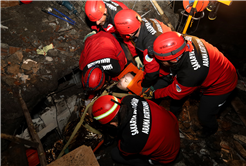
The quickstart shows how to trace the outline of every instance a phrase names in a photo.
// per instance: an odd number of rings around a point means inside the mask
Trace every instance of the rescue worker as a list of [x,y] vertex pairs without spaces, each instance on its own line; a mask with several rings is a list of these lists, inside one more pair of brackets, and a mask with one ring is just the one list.
[[183,104],[187,98],[186,97],[197,89],[201,91],[201,95],[200,104],[198,110],[198,117],[203,129],[197,132],[197,136],[202,138],[207,137],[217,132],[218,128],[216,117],[219,112],[222,105],[224,104],[231,93],[236,87],[238,78],[235,67],[233,65],[218,49],[202,39],[192,36],[187,35],[183,36],[176,32],[166,32],[159,36],[155,41],[153,45],[153,49],[155,57],[161,65],[170,67],[174,81],[169,85],[167,87],[155,90],[154,95],[154,99],[170,97],[174,99],[171,103],[170,110],[178,118],[179,115],[182,109]]
[[110,80],[110,77],[117,82],[117,77],[124,68],[127,63],[126,57],[124,52],[119,43],[112,34],[105,32],[101,31],[96,34],[87,38],[84,45],[84,48],[81,54],[79,63],[79,67],[82,72],[82,83],[86,90],[93,91],[99,90],[104,84],[106,80]]
[[100,32],[98,31],[103,30],[110,33],[115,33],[116,31],[114,25],[114,17],[118,11],[122,10],[123,9],[128,9],[128,7],[121,2],[108,0],[99,0],[95,1],[87,0],[85,6],[85,12],[88,18],[91,22],[95,22],[97,24],[91,26],[92,31],[95,31],[92,33]]
[[114,20],[117,31],[126,38],[130,38],[134,43],[135,44],[135,48],[140,51],[143,52],[143,60],[145,76],[141,84],[144,89],[145,90],[153,84],[159,76],[160,72],[160,76],[165,75],[167,74],[166,69],[162,68],[160,68],[160,66],[155,60],[152,56],[153,54],[152,47],[155,40],[159,35],[165,32],[171,31],[171,28],[170,28],[161,22],[156,19],[141,18],[139,14],[133,10],[129,9],[126,9],[119,11],[115,16]]
[[180,146],[179,128],[177,119],[171,112],[166,110],[152,101],[134,95],[130,95],[123,98],[121,100],[111,95],[106,95],[98,98],[92,106],[92,114],[95,120],[98,120],[102,124],[109,127],[114,126],[117,128],[119,141],[118,142],[118,147],[112,148],[111,155],[112,159],[120,163],[128,165],[139,166],[170,163],[172,162],[176,162],[181,159]]
[[[114,18],[117,12],[118,12],[123,9],[128,9],[128,7],[124,4],[115,0],[111,1],[112,0],[99,0],[95,1],[87,0],[86,4],[85,5],[85,12],[90,21],[96,23],[96,25],[92,25],[91,27],[92,31],[85,36],[84,40],[85,42],[86,38],[97,33],[97,32],[102,31],[108,32],[113,34],[120,43],[125,52],[128,48],[133,56],[137,54],[133,45],[129,40],[123,40],[118,34],[118,33],[115,28],[114,22]],[[127,58],[129,62],[134,62],[132,57],[130,54]]]

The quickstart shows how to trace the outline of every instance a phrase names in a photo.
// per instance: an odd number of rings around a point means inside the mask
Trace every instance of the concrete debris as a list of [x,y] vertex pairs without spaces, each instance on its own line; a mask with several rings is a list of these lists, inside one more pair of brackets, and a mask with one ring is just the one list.
[[1,76],[1,80],[3,84],[4,83],[8,85],[9,86],[14,86],[15,84],[16,79],[11,76],[7,75],[3,76]]
[[23,56],[22,51],[18,50],[20,51],[18,51],[11,55],[5,60],[9,63],[11,63],[20,64],[22,61],[23,60]]
[[26,80],[30,80],[29,76],[24,74],[25,73],[18,73],[18,77],[25,83],[26,83]]
[[10,64],[7,68],[7,73],[11,74],[16,75],[20,72],[20,66],[16,64]]
[[1,67],[4,68],[9,64],[7,63],[5,63],[7,62],[1,59]]
[[[34,115],[34,119],[32,119],[32,121],[34,125],[40,139],[44,137],[47,133],[56,128],[60,129],[59,130],[61,132],[66,125],[71,115],[74,110],[76,103],[77,97],[78,96],[74,95],[65,100],[66,99],[61,99],[61,101],[55,103],[55,106],[47,107],[40,113]],[[17,136],[24,139],[30,139],[29,132],[28,134],[27,128],[24,132]]]
[[45,59],[46,60],[50,62],[54,60],[52,59],[54,58],[46,56]]
[[27,60],[24,60],[22,65],[21,66],[22,69],[27,70],[33,70],[33,73],[35,73],[39,70],[39,66],[40,66],[37,62],[30,59],[25,59]]

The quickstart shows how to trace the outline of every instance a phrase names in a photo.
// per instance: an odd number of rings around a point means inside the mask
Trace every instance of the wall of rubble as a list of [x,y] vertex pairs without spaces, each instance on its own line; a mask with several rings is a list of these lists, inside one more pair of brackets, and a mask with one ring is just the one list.
[[[74,15],[69,15],[64,7],[60,6],[54,1],[35,1],[30,4],[24,4],[11,7],[1,8],[1,115],[1,125],[2,133],[6,133],[12,135],[16,130],[25,120],[19,103],[18,96],[19,90],[21,90],[22,95],[31,113],[33,109],[45,96],[58,88],[58,80],[70,73],[78,66],[79,57],[83,47],[83,39],[86,34],[90,32],[85,15],[81,7],[85,3],[81,1],[72,2],[84,21],[82,21]],[[135,10],[141,15],[152,18],[162,19],[157,13],[149,1],[123,1],[128,7]],[[41,11],[48,7],[55,8],[68,16],[76,22],[74,26],[64,21]],[[158,2],[165,12],[174,27],[178,25],[178,15],[173,12],[169,5],[169,1]],[[2,146],[6,145],[2,143]]]

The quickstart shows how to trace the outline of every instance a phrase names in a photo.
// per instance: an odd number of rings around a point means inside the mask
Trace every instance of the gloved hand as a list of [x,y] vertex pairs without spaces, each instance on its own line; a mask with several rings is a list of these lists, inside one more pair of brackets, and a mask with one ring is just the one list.
[[137,66],[139,70],[141,66],[141,68],[144,66],[139,57],[140,56],[136,56],[135,59],[135,61],[137,65]]
[[150,99],[150,100],[154,99],[154,91],[155,91],[153,87],[154,86],[152,86],[148,88],[144,88],[143,86],[142,92],[144,93],[142,94],[145,99]]
[[92,36],[92,35],[96,34],[96,31],[92,31],[86,35],[83,40],[84,43],[87,38],[88,37]]

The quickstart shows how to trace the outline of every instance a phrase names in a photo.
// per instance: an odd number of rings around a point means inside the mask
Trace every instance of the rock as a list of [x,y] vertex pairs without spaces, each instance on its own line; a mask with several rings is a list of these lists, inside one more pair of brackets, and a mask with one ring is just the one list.
[[4,83],[8,85],[9,86],[13,86],[16,84],[14,84],[16,80],[16,79],[11,76],[7,75],[3,76],[1,76],[2,83]]
[[8,62],[7,64],[5,60],[1,60],[1,67],[3,68],[7,66],[8,64]]
[[51,15],[49,15],[48,18],[49,21],[52,22],[56,21],[56,17],[55,17]]
[[74,29],[71,30],[67,33],[70,35],[78,35],[79,33]]
[[47,52],[47,56],[49,56],[54,57],[58,55],[58,51],[56,49],[52,49]]
[[62,43],[60,43],[55,46],[57,48],[62,48],[60,47],[65,48],[69,47],[69,44],[64,42]]
[[7,71],[7,73],[14,74],[12,75],[17,75],[18,74],[20,70],[20,66],[16,64],[10,64],[10,66],[8,66]]
[[50,21],[46,18],[44,18],[43,17],[42,22],[48,22]]
[[34,68],[38,66],[37,62],[30,59],[28,59],[22,62],[24,63],[22,64],[21,68],[27,70],[31,70],[34,66]]
[[70,43],[71,45],[75,47],[77,43],[75,40],[71,40]]
[[8,49],[9,49],[9,45],[5,43],[1,43],[1,48]]
[[19,64],[22,62],[23,58],[23,56],[22,51],[18,51],[8,57],[6,60],[8,62]]
[[18,73],[18,77],[25,83],[26,83],[26,80],[30,80],[29,76],[22,73]]
[[54,58],[46,56],[45,59],[46,60],[50,62],[54,60],[52,59]]

